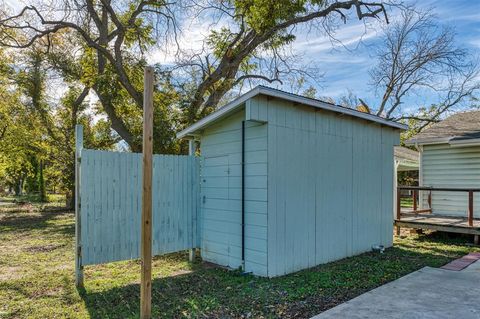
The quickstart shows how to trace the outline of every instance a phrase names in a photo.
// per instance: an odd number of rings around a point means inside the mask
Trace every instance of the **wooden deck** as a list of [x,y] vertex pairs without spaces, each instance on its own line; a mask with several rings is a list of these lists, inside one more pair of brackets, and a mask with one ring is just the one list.
[[[399,235],[401,227],[418,229],[427,229],[455,233],[470,234],[474,235],[474,244],[480,244],[480,219],[474,217],[474,192],[480,192],[480,188],[464,188],[412,186],[397,186],[397,198],[395,212],[395,219],[394,224],[396,227],[396,234]],[[468,195],[468,207],[465,216],[455,216],[435,215],[435,206],[432,206],[432,192],[436,191],[449,192],[466,192]],[[401,206],[401,190],[407,190],[412,191],[412,209]],[[418,210],[418,194],[421,190],[427,192],[427,200],[428,208],[424,207]]]
[[480,235],[480,219],[473,219],[473,226],[468,226],[468,219],[461,217],[443,216],[432,214],[417,214],[401,213],[401,219],[395,219],[394,224],[398,227],[402,227],[420,229],[427,229],[448,232],[468,234],[476,235]]

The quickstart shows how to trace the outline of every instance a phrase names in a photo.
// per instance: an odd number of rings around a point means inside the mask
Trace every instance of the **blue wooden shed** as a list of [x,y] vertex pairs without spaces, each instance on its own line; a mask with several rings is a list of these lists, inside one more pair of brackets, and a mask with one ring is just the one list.
[[347,108],[265,87],[259,86],[182,131],[177,136],[198,142],[201,158],[200,239],[201,255],[204,260],[233,268],[243,267],[245,271],[258,275],[272,277],[286,274],[371,250],[372,245],[392,246],[393,229],[394,145],[398,145],[400,130],[407,129],[405,125]]

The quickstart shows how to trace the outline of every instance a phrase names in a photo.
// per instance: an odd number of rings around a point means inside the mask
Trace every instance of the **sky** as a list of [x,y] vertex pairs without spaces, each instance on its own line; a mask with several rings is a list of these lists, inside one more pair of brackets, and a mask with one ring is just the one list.
[[[337,30],[335,36],[341,41],[341,45],[332,43],[330,39],[310,30],[299,28],[296,33],[297,37],[291,48],[294,53],[300,56],[303,63],[314,65],[324,75],[320,82],[313,83],[319,96],[332,98],[336,100],[350,91],[356,95],[363,98],[369,103],[374,104],[379,98],[369,83],[369,71],[373,65],[373,48],[381,43],[381,33],[379,29],[379,25],[374,23],[366,30],[364,24],[355,19],[351,19]],[[416,1],[408,0],[404,2],[410,4],[415,3],[416,7],[425,9],[436,15],[441,23],[454,28],[456,32],[456,40],[458,44],[470,50],[480,57],[480,0],[435,0]],[[179,42],[183,48],[199,49],[202,45],[202,40],[211,30],[212,21],[203,17],[200,19],[183,22]],[[170,64],[174,58],[174,50],[170,50],[166,53],[159,50],[153,50],[147,58],[150,63]],[[428,105],[434,101],[434,97],[425,92],[421,95],[411,96],[406,101],[413,105]],[[21,0],[3,0],[6,4],[18,9],[22,6]],[[389,12],[391,21],[396,18],[397,12]],[[291,90],[284,85],[272,85],[278,88]],[[221,28],[220,22],[215,28]]]
[[[329,40],[323,39],[309,39],[306,35],[300,36],[295,46],[304,51],[307,57],[318,60],[325,73],[324,81],[319,89],[322,95],[336,97],[346,94],[350,90],[360,97],[364,96],[367,102],[379,101],[369,83],[368,72],[372,66],[372,48],[379,44],[381,40],[381,32],[370,31],[360,41],[360,37],[364,32],[363,27],[357,23],[353,23],[337,31],[342,40],[343,43],[349,43],[346,49],[338,46],[332,50]],[[419,1],[419,6],[432,11],[442,23],[454,27],[458,44],[467,48],[480,56],[480,0],[442,0],[438,1]],[[412,104],[427,104],[433,101],[431,96],[411,96],[410,100]]]

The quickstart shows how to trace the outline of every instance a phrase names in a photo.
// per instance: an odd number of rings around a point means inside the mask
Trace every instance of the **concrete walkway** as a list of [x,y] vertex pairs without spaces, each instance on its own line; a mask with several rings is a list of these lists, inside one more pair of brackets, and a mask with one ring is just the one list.
[[347,318],[358,319],[362,318],[377,319],[391,318],[440,319],[454,318],[471,319],[480,319],[480,260],[461,271],[455,271],[426,267],[357,297],[312,318],[319,319]]

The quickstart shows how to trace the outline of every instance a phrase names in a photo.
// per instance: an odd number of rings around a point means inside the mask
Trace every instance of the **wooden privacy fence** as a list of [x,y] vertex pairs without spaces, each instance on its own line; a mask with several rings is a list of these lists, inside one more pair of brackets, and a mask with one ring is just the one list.
[[[113,152],[83,149],[79,144],[81,139],[77,130],[77,183],[79,191],[77,195],[77,227],[76,231],[77,247],[77,268],[81,270],[83,266],[138,258],[140,257],[140,234],[142,191],[142,154],[119,152]],[[199,233],[197,229],[197,217],[199,209],[199,159],[193,156],[153,155],[153,162],[152,202],[153,210],[152,223],[153,255],[159,255],[199,247]]]

